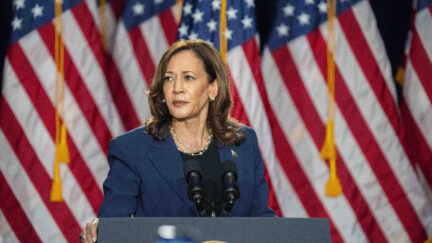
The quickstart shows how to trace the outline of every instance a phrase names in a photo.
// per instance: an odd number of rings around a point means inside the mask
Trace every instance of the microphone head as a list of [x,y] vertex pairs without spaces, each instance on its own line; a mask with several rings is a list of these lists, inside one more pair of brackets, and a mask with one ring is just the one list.
[[199,163],[195,160],[190,159],[185,162],[183,168],[184,175],[187,179],[188,174],[192,172],[199,172],[197,173],[201,174],[201,167]]
[[227,160],[222,163],[222,175],[224,176],[227,172],[231,172],[234,173],[234,174],[237,179],[237,167],[236,163],[231,160]]

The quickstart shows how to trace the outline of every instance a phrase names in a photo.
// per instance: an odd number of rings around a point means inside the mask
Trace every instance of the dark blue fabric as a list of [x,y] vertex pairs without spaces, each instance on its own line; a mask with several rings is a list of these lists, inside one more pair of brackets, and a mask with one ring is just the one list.
[[[181,157],[171,136],[162,141],[154,140],[152,135],[144,133],[144,127],[140,127],[113,139],[110,143],[108,152],[109,172],[103,186],[104,190],[104,200],[99,210],[98,217],[129,217],[133,215],[137,217],[149,216],[158,217],[180,217],[199,216],[193,203],[188,199],[186,194],[188,185],[183,176],[183,163]],[[238,170],[238,184],[240,188],[240,197],[231,212],[230,216],[244,217],[275,216],[274,211],[268,208],[268,186],[264,178],[264,167],[262,159],[257,143],[257,138],[254,130],[245,126],[246,139],[240,146],[219,146],[220,161],[231,160],[237,164]]]

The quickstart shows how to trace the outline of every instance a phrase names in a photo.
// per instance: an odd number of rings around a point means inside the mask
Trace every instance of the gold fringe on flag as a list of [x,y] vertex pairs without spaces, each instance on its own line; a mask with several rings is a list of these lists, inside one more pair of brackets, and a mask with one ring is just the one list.
[[180,23],[182,15],[182,9],[184,1],[185,0],[176,0],[176,7],[177,15],[175,20],[177,25]]
[[404,82],[405,70],[403,66],[401,65],[400,65],[397,71],[395,76],[395,80],[398,84],[402,86]]
[[335,51],[335,37],[334,20],[336,12],[336,0],[328,0],[328,36],[326,45],[327,61],[328,96],[327,97],[327,119],[325,140],[320,155],[325,160],[329,160],[330,174],[329,179],[326,184],[326,195],[334,197],[338,196],[342,194],[342,187],[336,171],[336,156],[337,158],[335,147],[334,129],[335,111],[335,65],[334,61]]
[[99,5],[100,3],[99,10],[99,17],[100,25],[101,39],[102,45],[105,51],[107,51],[107,30],[106,11],[106,0],[100,0]]
[[62,11],[62,0],[55,0],[55,17],[54,21],[55,29],[55,62],[56,66],[55,93],[55,119],[56,127],[55,146],[56,150],[54,162],[54,177],[51,190],[50,198],[51,202],[59,202],[63,201],[62,192],[62,185],[60,175],[59,162],[69,163],[69,152],[67,142],[67,130],[65,122],[64,124],[65,118],[64,95],[64,57],[63,34]]
[[226,0],[221,0],[220,19],[219,42],[220,41],[219,46],[220,44],[220,53],[223,61],[226,63],[227,42],[226,35],[226,30],[227,26],[226,19]]

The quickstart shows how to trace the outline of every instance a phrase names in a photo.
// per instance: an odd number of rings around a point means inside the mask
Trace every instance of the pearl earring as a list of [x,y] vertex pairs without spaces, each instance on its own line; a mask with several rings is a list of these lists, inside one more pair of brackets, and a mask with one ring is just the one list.
[[162,99],[162,103],[166,103],[166,100],[164,99]]
[[210,97],[210,101],[215,101],[215,97]]

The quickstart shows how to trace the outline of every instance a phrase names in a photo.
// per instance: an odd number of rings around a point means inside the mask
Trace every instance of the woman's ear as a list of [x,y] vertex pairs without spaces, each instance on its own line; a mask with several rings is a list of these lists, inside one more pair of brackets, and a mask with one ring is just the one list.
[[215,98],[218,94],[219,88],[219,84],[217,80],[214,80],[209,86],[209,96]]

